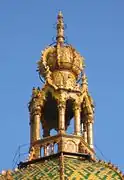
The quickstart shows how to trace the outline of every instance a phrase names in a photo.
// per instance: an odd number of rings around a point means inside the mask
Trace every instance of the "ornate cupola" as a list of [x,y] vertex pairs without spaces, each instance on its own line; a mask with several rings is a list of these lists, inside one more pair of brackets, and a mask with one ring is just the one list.
[[[44,79],[44,86],[41,88],[33,88],[31,99],[29,103],[30,121],[30,146],[28,159],[19,163],[17,168],[12,171],[3,171],[0,175],[0,180],[23,180],[21,179],[30,180],[86,180],[124,180],[124,175],[119,169],[109,162],[107,163],[96,158],[94,149],[93,138],[94,108],[93,101],[88,91],[88,85],[87,78],[84,71],[84,58],[72,46],[65,43],[64,32],[63,14],[60,12],[57,18],[57,23],[56,30],[57,28],[56,42],[52,45],[49,46],[42,52],[41,57],[38,63],[38,70],[40,77]],[[74,122],[73,126],[74,128],[73,133],[67,130],[71,123]],[[56,130],[57,134],[49,133],[52,129]]]
[[[88,91],[88,85],[86,76],[84,72],[84,58],[78,53],[76,49],[69,45],[65,43],[63,15],[60,11],[57,18],[57,28],[56,42],[54,46],[49,46],[42,52],[41,57],[38,63],[38,69],[39,73],[45,80],[45,85],[41,88],[33,88],[32,96],[31,100],[29,104],[30,118],[30,149],[33,148],[35,156],[32,158],[39,158],[41,155],[41,148],[44,152],[43,156],[47,156],[51,153],[54,153],[54,147],[57,143],[57,152],[65,152],[82,153],[90,155],[94,159],[93,132],[94,112],[94,108],[93,101]],[[70,124],[71,118],[74,118],[74,130],[73,134],[67,133],[67,129]],[[50,134],[50,130],[54,129],[58,132],[54,136]],[[41,138],[41,130],[40,128],[42,124],[43,135]],[[80,76],[81,83],[78,82]]]

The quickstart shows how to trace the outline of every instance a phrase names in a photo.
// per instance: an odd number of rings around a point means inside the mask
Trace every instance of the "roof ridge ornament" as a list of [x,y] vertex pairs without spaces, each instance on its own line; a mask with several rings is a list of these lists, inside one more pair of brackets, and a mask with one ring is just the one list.
[[57,46],[58,44],[61,45],[63,44],[65,39],[64,34],[64,26],[63,15],[61,11],[59,11],[57,18],[57,27],[56,25],[57,33],[56,39],[57,41]]

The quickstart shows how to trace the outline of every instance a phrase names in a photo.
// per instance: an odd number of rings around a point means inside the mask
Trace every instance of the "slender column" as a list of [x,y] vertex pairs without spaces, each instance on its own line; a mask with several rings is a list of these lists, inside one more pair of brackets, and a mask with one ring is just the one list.
[[65,110],[66,106],[65,102],[59,102],[58,107],[59,121],[59,125],[58,129],[59,133],[65,133]]
[[89,146],[93,149],[94,148],[93,143],[93,118],[91,117],[89,117],[87,123],[87,127],[88,131],[87,132],[87,137]]
[[82,123],[84,124],[83,128],[84,126],[83,133],[84,140],[87,144],[87,127],[86,122]]
[[76,135],[80,135],[80,123],[81,125],[80,120],[81,122],[80,115],[80,110],[81,112],[80,104],[75,103],[74,106],[73,110],[74,108],[74,134]]
[[34,117],[34,140],[39,140],[40,138],[40,114],[36,114]]
[[[32,143],[40,139],[40,126],[41,112],[41,107],[39,106],[35,109],[34,109],[31,115],[30,122],[30,142],[32,148]],[[40,147],[36,146],[34,146],[35,156],[35,158],[39,158],[40,156]]]
[[36,109],[35,109],[31,117],[30,126],[32,127],[30,128],[31,134],[31,141],[30,139],[31,143],[35,141],[40,139],[40,124],[41,114],[41,110],[40,106]]

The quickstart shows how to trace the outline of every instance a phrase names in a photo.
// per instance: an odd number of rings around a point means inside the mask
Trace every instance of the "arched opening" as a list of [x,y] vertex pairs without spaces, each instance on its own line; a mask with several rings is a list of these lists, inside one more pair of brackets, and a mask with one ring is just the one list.
[[46,96],[46,101],[45,101],[43,110],[44,114],[43,115],[43,120],[45,124],[44,127],[45,129],[45,125],[47,129],[58,129],[58,110],[57,103],[55,99],[52,95],[51,92],[49,92],[46,94],[47,98]]
[[43,157],[44,157],[44,147],[41,147],[40,150],[40,156]]
[[58,153],[58,143],[54,143],[54,153]]
[[67,100],[66,105],[65,120],[66,133],[71,134],[75,133],[74,132],[74,120],[73,116],[74,118],[73,105],[73,101],[74,100],[71,99]]
[[43,130],[42,123],[40,123],[40,136],[42,139],[43,135]]
[[69,134],[74,134],[74,119],[73,117],[70,121],[70,123],[67,128],[66,132]]

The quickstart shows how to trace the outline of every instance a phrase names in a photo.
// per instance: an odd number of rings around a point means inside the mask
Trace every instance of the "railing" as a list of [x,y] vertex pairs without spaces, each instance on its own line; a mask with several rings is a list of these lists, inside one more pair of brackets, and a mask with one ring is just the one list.
[[58,153],[59,151],[58,144],[56,143],[50,143],[52,144],[48,144],[46,145],[41,147],[40,154],[41,157],[47,156]]
[[[32,147],[40,148],[40,157],[44,157],[49,156],[53,154],[57,154],[58,152],[62,152],[81,153],[89,155],[93,158],[95,153],[93,149],[91,149],[87,143],[82,139],[84,138],[74,135],[70,135],[64,134],[62,135],[58,134],[54,136],[49,136],[45,138],[38,140],[33,143],[32,142]],[[13,159],[12,164],[12,168],[13,170],[16,166],[17,167],[20,162],[24,162],[32,160],[34,158],[30,158],[31,151],[30,144],[23,144],[25,145],[20,145],[17,150]],[[29,154],[29,150],[30,148],[30,152]]]
[[57,153],[61,151],[77,153],[81,153],[90,154],[92,157],[94,154],[94,150],[90,148],[90,146],[84,141],[82,137],[79,137],[75,135],[70,135],[64,134],[62,135],[58,134],[54,136],[49,136],[43,139],[38,140],[33,143],[32,146],[35,147],[40,147],[40,157],[49,156],[49,155]]
[[20,162],[26,160],[28,156],[29,152],[29,144],[22,144],[24,145],[20,145],[17,149],[15,153],[14,157],[12,161],[12,169],[15,169]]

